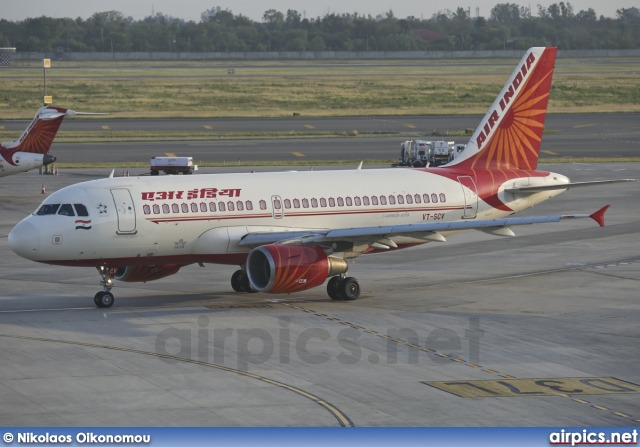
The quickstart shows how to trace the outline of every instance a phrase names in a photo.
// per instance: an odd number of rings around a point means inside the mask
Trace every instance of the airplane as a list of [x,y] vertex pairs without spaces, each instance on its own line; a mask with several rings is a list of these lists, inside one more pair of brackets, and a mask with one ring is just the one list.
[[380,169],[354,170],[223,174],[171,177],[138,176],[100,179],[68,186],[48,196],[34,213],[17,224],[8,236],[9,247],[18,255],[44,264],[98,268],[103,289],[94,295],[94,304],[102,309],[113,305],[113,279],[128,282],[157,280],[177,273],[184,265],[212,263],[240,266],[230,279],[235,292],[294,293],[322,285],[327,279],[327,294],[334,300],[355,300],[361,295],[358,279],[347,276],[349,260],[368,253],[378,253],[433,242],[443,242],[460,231],[473,229],[500,236],[515,236],[510,227],[590,217],[603,227],[606,206],[591,214],[521,217],[509,216],[551,198],[570,188],[634,180],[626,179],[573,183],[564,175],[536,170],[557,48],[536,47],[528,50],[474,133],[463,152],[450,163],[434,168]]
[[77,113],[68,109],[50,106],[44,106],[39,109],[34,118],[18,140],[0,143],[0,177],[7,176],[27,171],[54,163],[57,158],[49,154],[51,144],[64,118],[68,116],[72,116]]

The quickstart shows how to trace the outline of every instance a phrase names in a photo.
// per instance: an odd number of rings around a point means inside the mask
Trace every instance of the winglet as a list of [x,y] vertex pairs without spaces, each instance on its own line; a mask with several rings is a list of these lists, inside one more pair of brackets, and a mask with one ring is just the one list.
[[596,221],[600,226],[600,227],[604,227],[604,214],[610,206],[611,205],[607,205],[595,212],[588,217],[590,217]]

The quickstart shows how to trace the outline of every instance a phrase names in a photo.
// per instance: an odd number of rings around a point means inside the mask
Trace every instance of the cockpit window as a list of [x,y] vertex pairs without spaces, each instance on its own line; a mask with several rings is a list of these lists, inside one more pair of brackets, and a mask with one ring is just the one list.
[[38,215],[51,215],[56,214],[57,211],[60,206],[60,204],[45,204],[40,207],[40,209],[35,213]]
[[71,204],[64,204],[60,206],[58,213],[58,215],[69,216],[75,216],[75,213]]
[[89,216],[89,214],[87,208],[82,204],[74,204],[75,209],[78,216],[82,216],[84,217]]

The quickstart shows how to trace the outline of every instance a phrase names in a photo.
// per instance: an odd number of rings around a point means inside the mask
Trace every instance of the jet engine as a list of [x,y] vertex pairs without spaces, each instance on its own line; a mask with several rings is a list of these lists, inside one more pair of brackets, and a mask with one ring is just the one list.
[[268,293],[291,293],[306,290],[322,284],[327,277],[346,273],[348,266],[346,261],[340,258],[327,256],[322,247],[316,246],[284,245],[271,244],[255,248],[248,255],[246,269],[250,283],[258,291]]
[[125,282],[145,282],[160,279],[177,273],[182,266],[178,264],[169,264],[165,265],[141,266],[121,266],[116,268],[112,275],[113,278]]

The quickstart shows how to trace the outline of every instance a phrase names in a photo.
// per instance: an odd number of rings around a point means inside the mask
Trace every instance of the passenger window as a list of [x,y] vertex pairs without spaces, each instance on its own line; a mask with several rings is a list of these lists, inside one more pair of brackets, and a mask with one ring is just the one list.
[[179,213],[180,209],[179,205],[177,204],[172,204],[172,212],[175,213]]
[[307,199],[303,199],[302,202],[302,204],[304,208],[308,208],[309,206],[309,200]]
[[228,202],[227,203],[227,207],[228,211],[234,211],[234,203],[230,201]]
[[260,209],[262,210],[266,210],[267,206],[266,205],[266,201],[262,200],[260,200],[259,205],[260,205]]
[[153,213],[155,214],[159,214],[160,212],[160,206],[158,204],[154,204],[153,207]]
[[397,198],[398,205],[399,204],[404,204],[404,197],[402,195],[398,195]]
[[391,205],[395,205],[396,201],[395,200],[395,196],[391,195],[389,197],[389,204]]
[[386,205],[387,203],[387,201],[386,196],[382,195],[380,197],[380,201],[381,205]]
[[359,197],[355,197],[354,202],[356,206],[360,206],[361,204],[361,199]]
[[345,201],[347,206],[352,206],[352,198],[350,197],[346,197]]
[[187,213],[189,212],[189,208],[187,204],[185,203],[184,203],[181,205],[181,209],[183,213]]
[[220,212],[224,212],[226,210],[224,202],[220,202],[218,205],[218,208]]
[[329,206],[331,207],[335,207],[336,203],[334,198],[330,197],[332,198],[329,198]]
[[238,201],[237,200],[236,205],[238,211],[243,211],[244,209],[244,205],[242,201]]
[[216,203],[212,202],[209,205],[209,210],[212,212],[216,212]]
[[318,207],[318,200],[314,198],[313,199],[312,197],[311,202],[312,207]]
[[373,196],[372,195],[371,200],[372,205],[378,205],[378,198],[377,196]]
[[438,198],[436,194],[434,193],[435,194],[431,194],[431,199],[432,203],[436,203],[438,202]]
[[143,207],[143,210],[144,214],[149,214],[151,213],[151,209],[149,205],[145,204]]
[[198,212],[198,205],[196,203],[192,203],[191,206],[191,211],[195,213],[196,212]]
[[426,203],[430,203],[429,195],[427,194],[423,194],[423,202]]
[[339,197],[337,200],[338,207],[339,206],[341,207],[344,206],[344,201],[342,197]]
[[164,204],[163,203],[162,208],[164,214],[168,214],[170,212],[170,208],[168,204]]
[[446,197],[444,193],[441,193],[439,197],[440,197],[440,202],[444,203],[445,201],[446,203]]
[[415,202],[415,203],[420,204],[421,202],[421,198],[419,194],[415,194],[414,198]]
[[413,203],[413,199],[411,195],[409,194],[407,194],[406,197],[406,202],[407,204],[411,204]]
[[363,203],[366,207],[367,206],[371,203],[369,201],[369,197],[368,196],[364,196],[363,199]]
[[327,200],[325,198],[321,198],[320,201],[321,208],[322,207],[326,207],[327,205]]
[[286,209],[290,209],[291,207],[291,203],[290,199],[285,199],[284,201],[284,205]]
[[246,201],[245,204],[247,210],[253,210],[253,206],[251,201]]
[[300,208],[300,201],[299,199],[295,199],[294,198],[293,203],[294,208]]
[[87,208],[82,204],[74,204],[75,209],[78,216],[80,216],[84,217],[89,216],[89,214]]
[[207,212],[208,208],[206,203],[202,202],[200,205],[200,210],[203,212]]
[[75,216],[75,213],[71,204],[64,204],[60,206],[58,213],[58,215],[69,216]]

